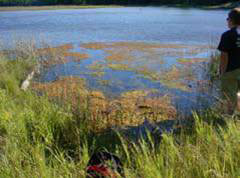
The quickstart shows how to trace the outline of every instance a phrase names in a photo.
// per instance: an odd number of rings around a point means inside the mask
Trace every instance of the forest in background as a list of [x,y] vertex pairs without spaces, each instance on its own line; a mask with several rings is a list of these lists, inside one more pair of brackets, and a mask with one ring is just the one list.
[[[19,6],[26,5],[114,5],[155,5],[168,4],[172,4],[201,5],[215,5],[229,2],[229,0],[0,0],[0,5],[3,6],[14,6],[21,5]],[[239,2],[239,0],[233,0],[230,2]]]

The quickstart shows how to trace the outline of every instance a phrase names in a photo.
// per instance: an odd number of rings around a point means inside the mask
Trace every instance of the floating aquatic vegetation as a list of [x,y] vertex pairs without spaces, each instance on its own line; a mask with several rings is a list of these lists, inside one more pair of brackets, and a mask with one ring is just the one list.
[[105,75],[105,72],[103,71],[97,71],[95,72],[88,73],[93,77],[101,77]]
[[125,64],[119,64],[111,63],[107,65],[107,67],[113,70],[121,70],[130,71],[133,69],[129,68],[129,66]]
[[[155,97],[151,98],[147,97],[151,94],[152,90],[136,90],[132,91],[129,91],[122,94],[121,97],[114,103],[118,103],[118,108],[121,110],[127,111],[126,115],[127,114],[129,114],[135,117],[129,117],[132,118],[131,123],[134,124],[139,124],[139,122],[143,122],[145,118],[156,121],[158,120],[162,120],[168,118],[174,118],[176,115],[176,109],[172,106],[171,101],[171,97],[169,96]],[[129,123],[129,118],[128,121]]]
[[[118,42],[114,43],[94,43],[82,44],[80,47],[93,50],[102,50],[106,56],[100,60],[96,60],[91,64],[86,66],[90,71],[84,73],[94,78],[100,86],[99,88],[103,88],[108,90],[106,87],[118,86],[119,88],[124,89],[124,83],[117,84],[118,78],[114,78],[110,80],[105,80],[103,76],[108,72],[112,70],[116,70],[121,72],[128,71],[135,73],[136,80],[139,82],[138,78],[145,78],[154,82],[158,82],[169,88],[174,88],[186,91],[192,91],[192,88],[189,82],[196,81],[196,73],[193,69],[193,64],[204,62],[204,58],[185,58],[189,54],[196,54],[205,50],[205,46],[196,46],[169,44],[158,44],[127,42]],[[125,100],[126,96],[122,96],[114,103],[118,103],[118,107],[122,108],[121,110],[131,110],[127,112],[128,116],[132,112],[138,112],[141,110],[136,110],[136,101],[131,97]],[[108,109],[114,107],[105,99],[97,102],[102,102],[102,109],[98,108],[98,113],[112,113],[110,115],[116,114],[118,109]],[[71,48],[71,46],[64,46],[62,52],[63,56],[73,59],[74,56],[83,59],[90,57],[86,54],[74,53],[67,50]],[[185,64],[183,65],[173,65],[166,60],[163,56],[174,56],[173,60],[180,64]],[[165,68],[164,62],[166,61],[166,66],[170,64],[172,65]],[[96,101],[92,102],[87,102],[92,104],[93,106]],[[144,98],[144,96],[139,96],[136,98]],[[87,96],[91,98],[88,91]],[[137,96],[134,92],[130,94]],[[150,103],[154,101],[147,100]],[[95,107],[89,106],[90,109]],[[57,50],[57,47],[52,50]],[[111,70],[105,70],[110,68]]]
[[[110,126],[121,125],[121,126],[125,125],[126,126],[137,125],[142,123],[146,117],[150,120],[159,120],[173,118],[175,111],[174,107],[171,104],[171,97],[162,96],[164,97],[147,98],[150,93],[155,91],[151,90],[141,90],[129,91],[124,93],[119,97],[112,100],[106,98],[104,94],[100,91],[92,91],[87,89],[85,85],[85,80],[80,78],[72,77],[64,77],[49,83],[33,83],[32,88],[36,91],[44,93],[51,99],[53,99],[59,103],[70,105],[75,112],[79,108],[83,109],[84,108],[89,111],[89,116],[88,118],[91,126],[94,127],[95,131],[103,129]],[[147,111],[143,108],[148,108]]]
[[180,58],[176,60],[178,61],[177,62],[181,64],[187,64],[200,63],[205,62],[209,59],[205,58]]
[[112,43],[93,43],[81,44],[80,46],[84,48],[91,49],[99,50],[99,49],[116,48],[120,48],[122,47],[135,50],[143,50],[153,48],[185,48],[186,46],[187,45],[171,44],[156,44],[141,42],[116,42]]
[[166,72],[161,75],[160,82],[170,88],[174,88],[183,90],[184,91],[190,91],[190,89],[187,84],[186,84],[183,82],[187,75],[188,75],[188,71],[184,71],[184,68],[181,68],[177,67],[174,65],[170,70]]
[[83,60],[81,59],[86,59],[90,57],[89,54],[84,54],[76,52],[65,52],[64,55],[66,57],[72,57],[74,60],[75,61],[77,62]]
[[92,68],[101,71],[102,71],[107,68],[109,68],[113,70],[127,71],[131,71],[136,73],[140,75],[140,77],[145,78],[151,80],[155,82],[159,82],[166,86],[170,88],[174,88],[179,89],[185,91],[191,91],[187,83],[183,83],[184,79],[190,79],[190,75],[194,80],[194,76],[192,72],[191,74],[191,70],[185,70],[185,68],[176,67],[175,65],[173,66],[169,69],[162,69],[158,71],[152,70],[153,69],[146,67],[148,66],[141,66],[133,67],[126,64],[117,63],[113,63],[101,64],[95,63],[95,64],[90,67]]
[[97,71],[103,71],[106,67],[106,65],[98,62],[97,60],[96,62],[95,62],[92,64],[88,66],[88,70],[89,69]]
[[191,45],[171,44],[156,44],[141,42],[116,42],[114,43],[93,43],[81,44],[80,47],[88,49],[97,50],[104,50],[105,52],[110,54],[120,50],[124,52],[120,54],[123,55],[128,54],[134,51],[146,52],[150,53],[157,52],[158,55],[167,56],[178,56],[191,55],[195,55],[204,52],[209,51],[209,46],[203,45]]
[[110,55],[106,57],[105,56],[105,60],[110,61],[108,62],[115,61],[119,62],[126,61],[130,61],[134,59],[134,57],[132,56],[127,52],[123,50],[119,50],[121,51],[117,50],[118,51],[113,50],[105,50],[105,52],[106,52]]
[[158,72],[154,71],[153,71],[150,69],[146,67],[141,67],[143,68],[136,68],[135,71],[136,73],[142,75],[142,77],[155,81],[156,81],[160,80],[160,76],[161,76]]
[[107,49],[105,48],[110,48],[110,45],[109,45],[105,43],[88,43],[84,44],[80,44],[82,45],[80,47],[88,49],[98,50]]
[[60,64],[64,64],[71,61],[78,62],[82,60],[82,59],[86,59],[89,58],[89,54],[80,53],[76,52],[70,52],[69,50],[73,49],[73,45],[71,44],[67,44],[63,45],[55,47],[50,47],[38,49],[36,53],[39,58],[40,58],[40,62],[45,66],[47,67],[53,65]]
[[141,110],[143,110],[144,114],[152,114],[150,113],[156,114],[159,118],[159,116],[163,119],[169,118],[169,119],[173,118],[172,119],[176,117],[176,108],[172,106],[171,101],[171,97],[167,95],[164,95],[166,96],[151,98],[144,98],[138,102],[138,108]]
[[111,81],[107,80],[97,80],[97,84],[98,83],[103,86],[110,86],[111,85]]
[[135,100],[140,97],[145,97],[151,92],[147,90],[134,90],[132,91],[128,91],[122,94],[121,97],[124,98],[131,98]]
[[79,92],[79,90],[81,94],[86,93],[87,93],[87,91],[85,85],[85,80],[81,78],[75,77],[62,77],[57,80],[52,82],[46,83],[41,83],[35,82],[32,84],[32,88],[36,90],[42,91],[48,95],[46,96],[53,97],[59,97],[59,98],[63,97],[63,99],[70,97],[69,94],[71,94],[71,98],[72,97],[76,96]]
[[71,49],[73,49],[73,45],[71,44],[65,44],[60,46],[54,47],[50,47],[50,46],[45,48],[41,48],[36,51],[41,54],[44,53],[44,54],[49,53],[63,53],[69,51]]

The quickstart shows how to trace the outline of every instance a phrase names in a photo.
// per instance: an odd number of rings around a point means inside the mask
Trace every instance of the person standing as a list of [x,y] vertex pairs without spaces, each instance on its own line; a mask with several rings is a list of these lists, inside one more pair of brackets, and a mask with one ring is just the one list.
[[218,49],[221,53],[219,70],[221,78],[222,86],[222,91],[224,96],[227,100],[231,102],[232,106],[235,107],[236,105],[237,98],[236,94],[238,90],[238,82],[240,79],[240,8],[235,8],[229,12],[227,20],[229,30],[223,33],[219,44]]

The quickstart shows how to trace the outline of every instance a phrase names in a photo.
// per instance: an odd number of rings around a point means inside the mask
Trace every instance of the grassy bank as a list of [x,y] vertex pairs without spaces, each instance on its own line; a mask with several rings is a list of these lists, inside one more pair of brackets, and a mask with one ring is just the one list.
[[238,2],[231,2],[227,3],[218,5],[208,6],[203,6],[203,8],[208,9],[230,9],[238,7],[240,7],[240,3]]
[[[19,87],[27,75],[40,60],[39,55],[32,51],[25,53],[21,51],[16,52],[17,60],[9,60],[9,54],[1,54],[0,61],[0,177],[8,178],[13,177],[45,177],[49,178],[54,177],[84,177],[87,163],[90,157],[94,151],[106,149],[114,153],[120,157],[124,165],[126,177],[133,178],[190,177],[198,178],[207,177],[236,177],[240,176],[240,172],[239,168],[240,162],[240,131],[239,129],[240,123],[238,115],[229,115],[223,112],[223,108],[219,109],[211,109],[200,114],[195,114],[188,120],[190,124],[182,128],[180,132],[172,134],[154,135],[150,134],[146,139],[137,141],[123,135],[119,136],[114,132],[104,127],[100,130],[91,129],[93,126],[106,124],[99,119],[104,119],[103,115],[97,119],[92,120],[91,109],[87,107],[72,108],[73,104],[60,102],[41,92],[37,92],[30,89],[24,92]],[[123,119],[127,119],[133,115],[125,115]]]
[[51,6],[4,6],[0,7],[0,11],[18,11],[35,10],[55,10],[72,9],[87,9],[104,8],[118,8],[123,6],[113,5],[53,5]]
[[208,10],[212,10],[227,9],[231,9],[235,8],[240,7],[240,3],[238,2],[230,2],[226,3],[213,5],[200,5],[196,3],[197,4],[192,3],[194,4],[183,3],[175,4],[171,4],[165,6],[169,7],[184,8],[195,8]]
[[[36,10],[54,10],[73,9],[86,9],[105,8],[117,8],[129,6],[131,7],[131,6],[135,7],[136,6],[147,6],[145,5],[140,4],[138,5],[53,5],[33,6],[2,6],[0,7],[0,11],[17,11]],[[209,5],[189,4],[185,3],[177,4],[149,4],[152,6],[163,6],[181,8],[197,8],[209,10],[224,9],[231,9],[240,6],[239,2],[230,2],[228,3],[221,4],[215,5]]]

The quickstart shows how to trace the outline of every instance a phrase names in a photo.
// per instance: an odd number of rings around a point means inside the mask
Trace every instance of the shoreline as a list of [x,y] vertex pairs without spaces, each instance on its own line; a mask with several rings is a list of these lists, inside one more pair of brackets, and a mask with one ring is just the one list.
[[88,9],[105,8],[120,8],[124,6],[114,5],[51,5],[53,6],[49,5],[50,6],[45,5],[47,6],[1,6],[0,8],[0,12],[5,11],[30,11],[47,10],[60,10],[77,9]]
[[190,8],[206,10],[227,10],[240,7],[240,2],[229,2],[231,3],[227,3],[216,5],[203,5],[191,4],[193,5],[185,4],[173,4],[159,5],[155,7],[162,7],[177,8],[190,9]]
[[[141,5],[134,5],[136,6],[130,5],[125,6],[121,5],[44,5],[42,6],[0,6],[0,12],[3,11],[27,11],[46,10],[58,10],[77,9],[86,9],[105,8],[113,8],[132,7],[138,7]],[[216,5],[206,5],[204,6],[200,5],[176,4],[165,4],[157,5],[151,4],[153,5],[140,6],[143,7],[150,7],[148,6],[156,7],[160,7],[187,8],[194,8],[206,10],[213,10],[230,9],[238,7],[240,7],[240,2],[229,2],[231,3],[227,3]]]

